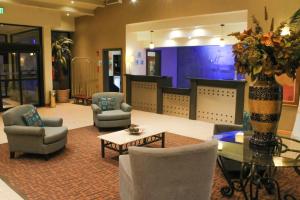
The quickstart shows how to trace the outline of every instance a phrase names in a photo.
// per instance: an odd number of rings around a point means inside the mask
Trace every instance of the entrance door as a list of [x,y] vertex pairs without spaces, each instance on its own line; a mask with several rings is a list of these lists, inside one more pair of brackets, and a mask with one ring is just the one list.
[[4,110],[23,104],[32,104],[38,106],[41,104],[40,78],[39,53],[34,51],[30,52],[14,52],[0,53],[0,85],[1,91],[0,109]]
[[103,90],[106,92],[121,92],[122,90],[122,49],[104,49],[103,52]]

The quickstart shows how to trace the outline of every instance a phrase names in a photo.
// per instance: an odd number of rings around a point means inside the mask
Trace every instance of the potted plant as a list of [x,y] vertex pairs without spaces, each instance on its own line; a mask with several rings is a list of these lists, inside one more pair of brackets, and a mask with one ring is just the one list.
[[[238,72],[244,74],[248,74],[254,82],[250,85],[249,92],[249,109],[251,116],[251,123],[253,127],[254,133],[250,140],[250,144],[263,147],[276,145],[276,136],[277,128],[281,113],[283,93],[282,88],[276,81],[275,76],[279,76],[285,74],[291,78],[296,79],[296,71],[300,64],[300,9],[287,21],[282,23],[274,31],[274,19],[272,18],[269,32],[264,32],[257,19],[253,16],[254,29],[248,29],[241,33],[240,32],[229,34],[238,38],[238,42],[233,47],[233,52],[235,56],[235,66]],[[268,21],[268,15],[266,7],[265,10],[265,20]]]
[[70,90],[68,87],[68,81],[66,78],[68,75],[68,60],[71,56],[71,52],[70,47],[73,43],[74,42],[70,39],[65,37],[60,37],[59,39],[52,43],[53,68],[53,72],[54,80],[57,83],[54,88],[56,91],[57,101],[61,103],[64,103],[69,101]]

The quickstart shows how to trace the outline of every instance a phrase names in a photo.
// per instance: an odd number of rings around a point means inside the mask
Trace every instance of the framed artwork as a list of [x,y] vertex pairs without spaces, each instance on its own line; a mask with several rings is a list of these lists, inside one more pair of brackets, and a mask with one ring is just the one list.
[[285,75],[283,75],[277,78],[278,82],[282,84],[283,88],[283,104],[285,105],[298,106],[299,100],[299,92],[300,74],[300,70],[297,71],[297,76],[295,80],[293,80],[289,78]]

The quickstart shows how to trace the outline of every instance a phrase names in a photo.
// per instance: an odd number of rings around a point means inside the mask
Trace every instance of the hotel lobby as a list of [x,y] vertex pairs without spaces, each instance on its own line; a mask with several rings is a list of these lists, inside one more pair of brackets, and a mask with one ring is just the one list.
[[243,1],[233,0],[213,1],[195,0],[185,1],[177,0],[0,0],[0,85],[1,89],[0,110],[0,200],[50,200],[54,199],[73,200],[97,199],[110,200],[215,200],[223,199],[268,200],[290,200],[300,199],[300,114],[299,98],[300,86],[300,0],[288,2],[281,0],[253,0]]

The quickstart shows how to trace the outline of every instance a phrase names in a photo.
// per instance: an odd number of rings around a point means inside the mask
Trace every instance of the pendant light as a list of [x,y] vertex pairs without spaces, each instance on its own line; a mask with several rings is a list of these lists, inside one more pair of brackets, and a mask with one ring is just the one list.
[[154,49],[155,47],[154,43],[153,42],[153,32],[155,31],[151,30],[150,32],[151,40],[149,46],[150,49]]
[[225,45],[224,32],[223,34],[224,29],[223,31],[225,25],[223,24],[219,25],[221,26],[221,37],[219,42],[219,46],[222,47],[226,46]]

